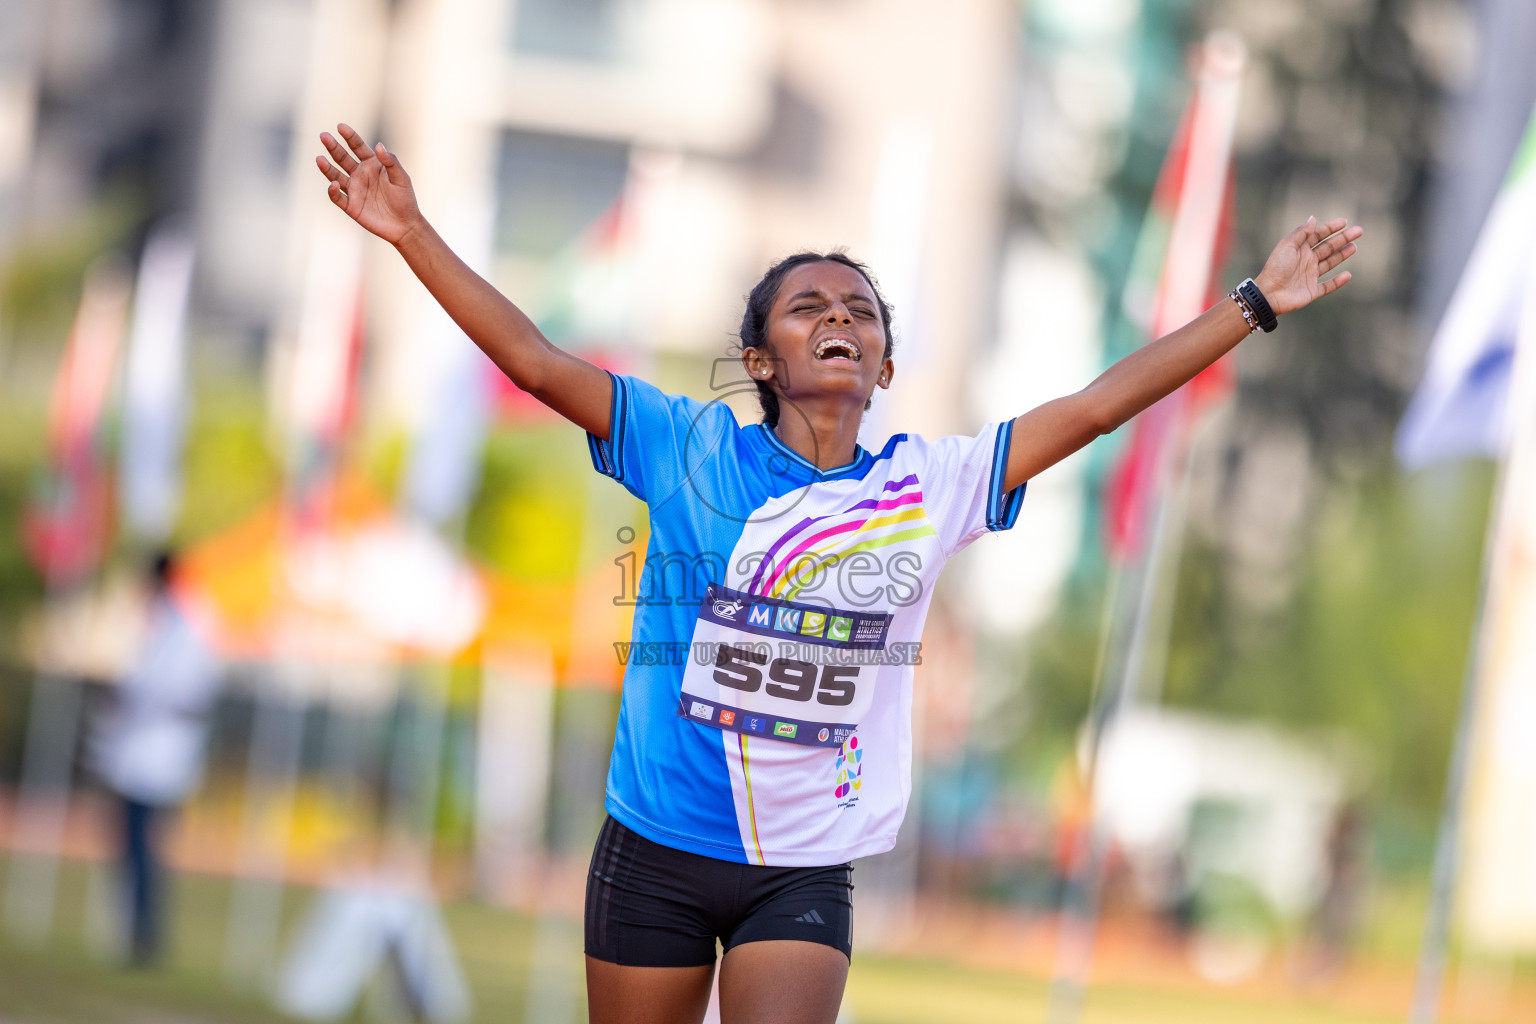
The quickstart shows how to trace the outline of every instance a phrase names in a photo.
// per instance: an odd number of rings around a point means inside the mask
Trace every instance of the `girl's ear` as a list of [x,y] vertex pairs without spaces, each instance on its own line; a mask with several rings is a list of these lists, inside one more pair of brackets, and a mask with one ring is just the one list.
[[766,381],[771,379],[773,375],[773,360],[760,348],[753,346],[743,348],[741,359],[748,375],[752,380]]
[[883,363],[880,375],[877,379],[877,385],[882,388],[889,388],[894,376],[894,363],[892,359],[886,358]]

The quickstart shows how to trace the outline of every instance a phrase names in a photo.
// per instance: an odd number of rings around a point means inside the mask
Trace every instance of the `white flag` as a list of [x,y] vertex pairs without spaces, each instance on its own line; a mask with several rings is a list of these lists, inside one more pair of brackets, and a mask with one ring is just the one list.
[[1499,457],[1509,442],[1509,397],[1524,290],[1536,255],[1536,119],[1534,115],[1503,186],[1495,201],[1431,345],[1425,376],[1399,428],[1396,444],[1399,460],[1411,469],[1444,459],[1477,455]]
[[137,281],[126,362],[120,463],[121,497],[124,528],[133,535],[152,542],[163,541],[173,525],[181,488],[180,459],[187,402],[185,384],[185,329],[195,252],[191,236],[178,226],[162,226],[151,235],[143,253]]

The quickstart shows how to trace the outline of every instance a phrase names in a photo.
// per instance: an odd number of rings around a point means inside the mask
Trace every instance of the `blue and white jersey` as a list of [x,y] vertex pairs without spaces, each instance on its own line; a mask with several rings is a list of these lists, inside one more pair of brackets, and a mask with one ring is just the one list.
[[726,860],[781,866],[825,866],[891,849],[910,795],[913,666],[936,579],[946,560],[985,533],[1014,525],[1025,489],[1002,490],[1012,421],[991,425],[974,437],[893,436],[877,455],[859,448],[847,466],[819,471],[760,423],[741,428],[726,405],[667,395],[638,379],[615,375],[610,440],[588,439],[595,466],[648,504],[651,527],[607,786],[607,810],[619,822],[660,844]]

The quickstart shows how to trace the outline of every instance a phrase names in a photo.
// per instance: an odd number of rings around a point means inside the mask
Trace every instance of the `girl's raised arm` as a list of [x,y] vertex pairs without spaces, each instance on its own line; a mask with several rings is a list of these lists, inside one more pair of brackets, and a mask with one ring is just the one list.
[[551,344],[522,312],[455,255],[419,211],[410,179],[395,156],[378,143],[371,149],[353,128],[340,123],[337,130],[346,145],[326,131],[319,136],[331,159],[319,155],[315,162],[330,181],[327,192],[331,200],[364,228],[395,246],[417,277],[455,322],[518,387],[529,393],[578,426],[604,440],[609,437],[612,383],[606,371]]
[[[1088,444],[1092,439],[1110,432],[1184,384],[1248,336],[1251,330],[1237,302],[1224,300],[1187,325],[1121,359],[1081,391],[1044,404],[1018,417],[1014,422],[1004,484],[1010,490]],[[1346,271],[1325,282],[1319,279],[1355,254],[1364,229],[1341,218],[1320,224],[1311,218],[1279,242],[1255,281],[1276,315],[1297,310],[1345,285],[1352,275]]]

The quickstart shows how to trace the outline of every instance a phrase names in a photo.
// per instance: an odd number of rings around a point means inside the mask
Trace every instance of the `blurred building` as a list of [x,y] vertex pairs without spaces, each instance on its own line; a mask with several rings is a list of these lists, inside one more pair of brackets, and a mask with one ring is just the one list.
[[102,200],[123,204],[130,219],[142,224],[170,214],[190,212],[199,181],[196,158],[204,114],[202,83],[208,58],[209,6],[183,0],[68,0],[44,3],[33,0],[7,0],[0,12],[6,30],[0,43],[0,196],[0,240],[58,230],[87,207]]
[[[965,367],[991,326],[991,262],[1002,205],[999,136],[1012,47],[1013,5],[995,0],[941,12],[916,3],[769,3],[762,0],[417,0],[391,4],[375,0],[229,0],[218,7],[198,195],[206,313],[231,333],[269,337],[275,377],[288,374],[309,336],[342,333],[363,292],[370,348],[369,384],[376,414],[409,425],[419,420],[441,365],[446,325],[397,259],[331,211],[312,161],[318,132],[344,119],[401,154],[429,217],[470,261],[529,311],[556,342],[633,362],[659,353],[701,361],[726,354],[747,288],[770,260],[799,248],[843,246],[871,263],[897,307],[902,376],[922,384],[893,392],[891,417],[929,433],[971,424],[960,408]],[[690,373],[673,386],[707,391],[708,373]]]

